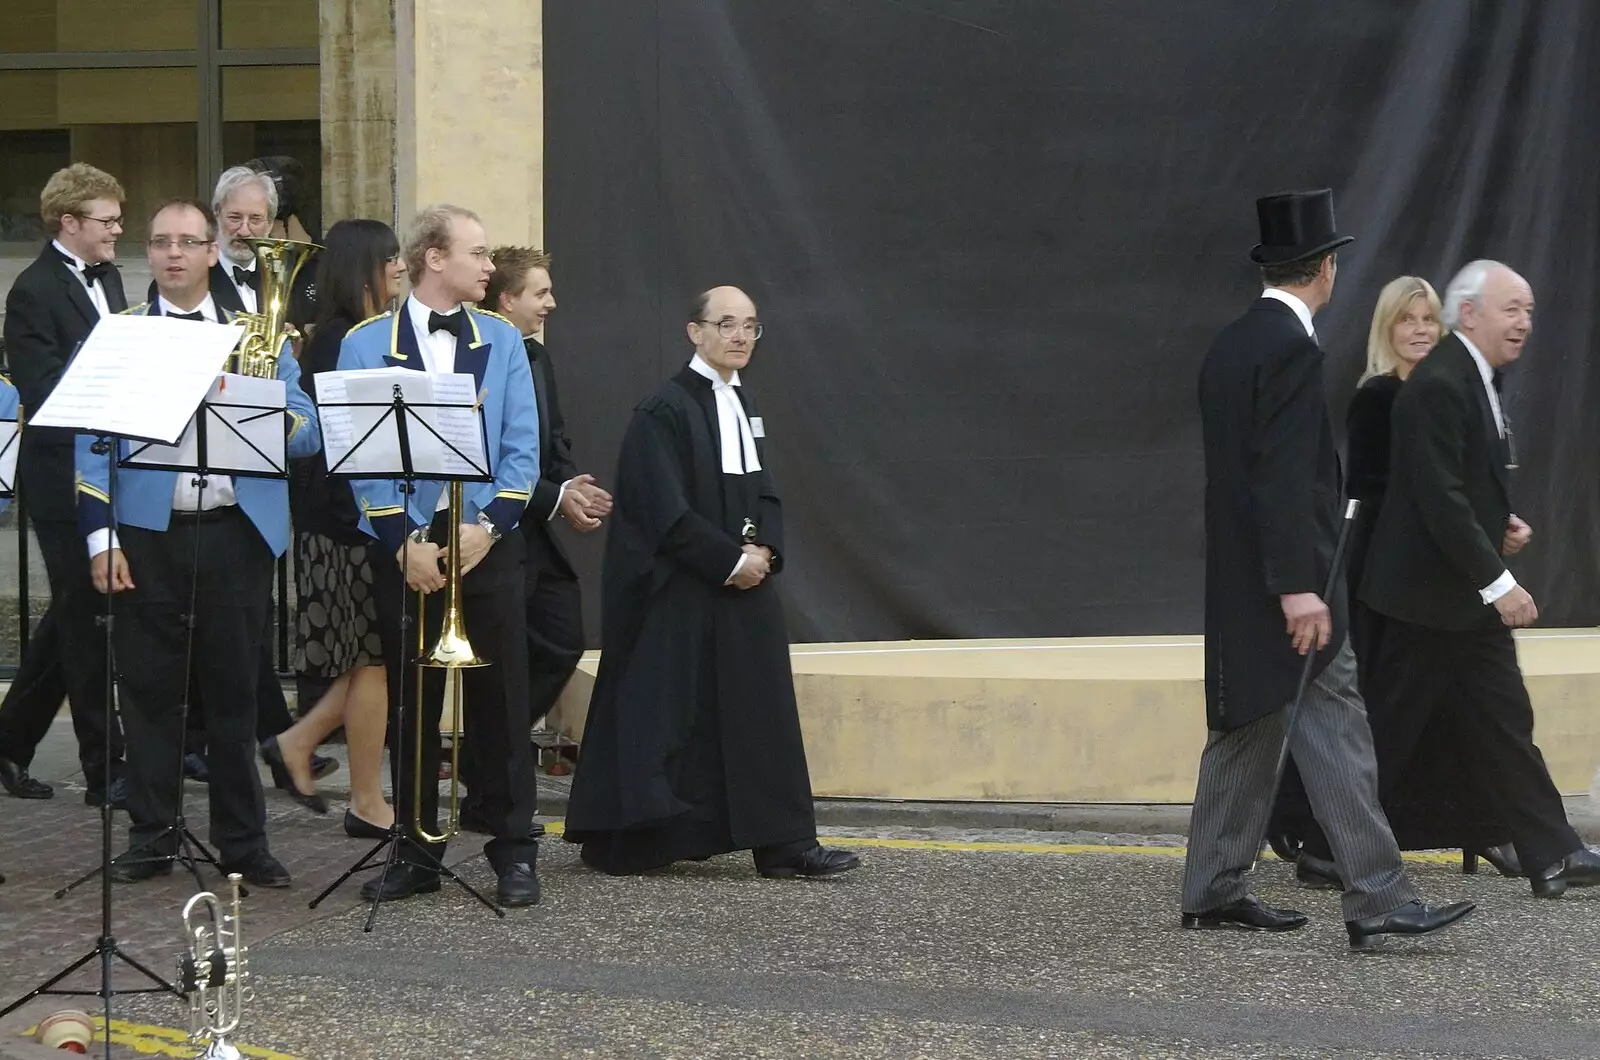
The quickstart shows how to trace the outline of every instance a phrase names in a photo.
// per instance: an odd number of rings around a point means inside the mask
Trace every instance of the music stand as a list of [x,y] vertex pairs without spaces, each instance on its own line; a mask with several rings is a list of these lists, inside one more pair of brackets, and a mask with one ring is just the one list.
[[20,420],[17,416],[7,419],[0,419],[0,498],[9,499],[16,497],[16,473],[20,444]]
[[[114,315],[103,317],[72,354],[67,369],[31,422],[35,426],[59,427],[98,437],[91,449],[99,455],[113,455],[124,440],[167,441],[180,437],[185,422],[204,396],[225,354],[236,345],[241,329],[162,318]],[[112,807],[108,798],[101,804],[101,932],[89,951],[0,1011],[2,1017],[38,996],[98,996],[104,999],[106,1060],[111,1059],[112,975],[114,957],[135,969],[156,986],[125,990],[121,993],[169,993],[183,997],[176,987],[121,950],[112,932],[112,889],[108,869],[112,859]],[[105,629],[104,724],[108,733],[115,721],[114,593],[106,592],[101,622]],[[55,985],[98,957],[102,978],[99,991],[61,989]],[[113,534],[116,524],[117,460],[108,459],[105,531]],[[151,348],[162,350],[163,372],[150,372],[146,355]],[[111,757],[106,757],[103,786],[108,793],[112,782]]]
[[[319,416],[324,409],[385,409],[359,437],[352,437],[348,450],[329,466],[329,478],[401,478],[403,498],[413,495],[418,478],[449,481],[494,481],[485,461],[480,464],[439,431],[419,410],[434,409],[471,410],[477,425],[481,448],[487,454],[487,436],[479,404],[407,400],[403,384],[393,381],[390,402],[330,400],[323,396],[327,389],[320,382],[325,375],[356,375],[356,373],[319,373]],[[357,872],[381,866],[377,895],[371,901],[363,932],[373,931],[385,881],[401,857],[401,843],[408,840],[397,804],[395,818],[386,835],[307,904],[313,910]],[[428,864],[501,918],[505,910],[474,887],[420,843],[413,842],[410,853],[427,859]],[[412,620],[406,609],[405,568],[410,535],[402,539],[399,576],[401,580],[400,644],[390,649],[403,652]],[[396,721],[403,727],[406,722],[406,673],[410,667],[402,663],[400,686],[396,693]],[[393,780],[398,803],[406,787],[406,771],[414,768],[403,753],[397,755],[401,768]],[[376,461],[358,456],[367,443],[380,443],[395,450]],[[417,687],[414,710],[422,710],[423,689]],[[427,380],[426,374],[407,369],[406,376]],[[327,396],[345,396],[341,387]],[[427,782],[424,777],[414,777],[414,784]],[[337,414],[332,421],[343,422]]]
[[[282,425],[287,406],[283,381],[226,374],[218,378],[174,445],[144,439],[116,462],[122,468],[174,471],[195,476],[201,510],[210,474],[226,474],[232,477],[286,478],[286,448]],[[124,865],[171,863],[182,865],[193,877],[198,888],[205,889],[199,865],[208,864],[225,876],[218,858],[188,827],[185,810],[186,789],[181,752],[177,760],[177,815],[162,831],[124,852],[117,862]],[[190,597],[184,620],[187,629],[184,665],[185,682],[180,704],[181,726],[185,732],[191,708],[190,696],[200,545],[203,527],[197,523],[191,566]],[[104,867],[93,869],[55,893],[59,900]],[[171,835],[178,839],[173,853],[159,853],[159,845]]]

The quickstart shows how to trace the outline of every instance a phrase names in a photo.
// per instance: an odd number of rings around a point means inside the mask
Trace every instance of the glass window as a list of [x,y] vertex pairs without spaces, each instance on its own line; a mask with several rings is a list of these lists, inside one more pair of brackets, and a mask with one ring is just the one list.
[[4,16],[0,18],[0,52],[84,52],[186,50],[196,47],[197,13],[196,0],[34,0],[4,0]]
[[320,233],[321,140],[320,136],[318,67],[309,66],[222,68],[224,165],[232,165],[253,159],[269,160],[281,171],[280,194],[306,234],[316,240]]
[[319,19],[318,0],[220,0],[221,46],[229,49],[302,47],[317,48],[319,44]]

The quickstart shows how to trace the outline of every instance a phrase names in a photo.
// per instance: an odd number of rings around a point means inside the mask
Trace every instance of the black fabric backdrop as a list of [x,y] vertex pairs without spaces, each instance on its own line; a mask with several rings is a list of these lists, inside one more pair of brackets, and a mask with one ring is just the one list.
[[[1254,196],[1291,187],[1333,186],[1341,226],[1359,238],[1342,256],[1334,304],[1319,318],[1338,419],[1360,372],[1371,309],[1380,285],[1406,271],[1443,283],[1470,257],[1501,258],[1528,276],[1539,304],[1532,341],[1507,390],[1523,456],[1515,503],[1536,529],[1535,545],[1515,566],[1551,625],[1600,622],[1596,529],[1596,236],[1600,226],[1600,5],[1587,0],[1343,0],[1339,4],[1148,0],[556,0],[545,4],[547,234],[560,304],[549,329],[580,464],[608,481],[631,406],[688,359],[685,304],[701,288],[731,282],[750,292],[768,329],[747,378],[761,399],[786,511],[790,563],[783,577],[796,641],[1198,632],[1202,617],[1201,462],[1194,386],[1199,359],[1212,333],[1256,297]],[[586,578],[590,633],[598,626],[598,534],[575,549]]]

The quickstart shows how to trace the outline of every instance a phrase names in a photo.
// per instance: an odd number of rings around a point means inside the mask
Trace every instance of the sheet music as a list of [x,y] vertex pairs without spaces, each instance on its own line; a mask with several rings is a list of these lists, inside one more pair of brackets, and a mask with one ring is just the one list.
[[49,397],[30,419],[31,425],[67,428],[155,441],[170,445],[177,443],[197,406],[208,392],[243,333],[243,327],[157,316],[112,314],[100,318]]
[[[407,433],[414,473],[421,478],[480,477],[488,467],[476,401],[475,380],[471,374],[430,374],[401,367],[317,373],[314,377],[327,466],[339,473],[380,478],[398,476],[403,463],[393,412],[394,386],[399,385],[408,410]],[[429,407],[440,403],[462,406],[451,408]]]
[[205,414],[206,466],[209,471],[242,475],[278,476],[285,475],[286,441],[284,413],[286,409],[286,382],[224,373],[217,379],[176,445],[150,444],[136,447],[127,459],[127,464],[186,469],[200,467],[197,421]]
[[20,445],[19,426],[16,420],[0,420],[0,493],[11,494],[15,493],[16,469]]

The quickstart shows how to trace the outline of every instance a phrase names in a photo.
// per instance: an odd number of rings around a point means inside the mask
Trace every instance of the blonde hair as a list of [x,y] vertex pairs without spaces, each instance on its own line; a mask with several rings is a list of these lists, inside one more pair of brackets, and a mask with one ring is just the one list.
[[403,245],[403,255],[413,287],[419,283],[427,274],[426,252],[431,249],[450,250],[450,223],[454,218],[481,222],[479,215],[469,209],[447,204],[426,206],[412,222]]
[[60,233],[62,216],[75,213],[88,201],[101,198],[115,200],[121,204],[125,199],[125,193],[119,182],[109,174],[86,163],[74,163],[52,174],[42,191],[40,199],[40,215],[47,229],[52,235]]
[[1436,320],[1440,318],[1441,304],[1438,294],[1427,280],[1414,276],[1401,276],[1387,283],[1379,294],[1369,332],[1366,369],[1359,382],[1364,383],[1375,376],[1395,374],[1403,362],[1392,343],[1392,328],[1406,313],[1415,299],[1424,297]]

